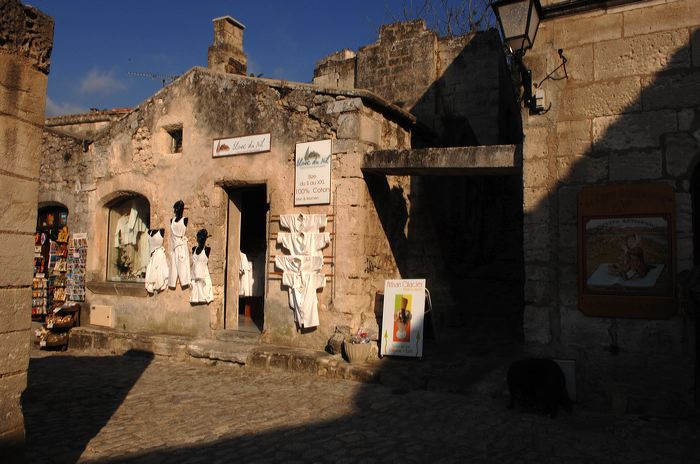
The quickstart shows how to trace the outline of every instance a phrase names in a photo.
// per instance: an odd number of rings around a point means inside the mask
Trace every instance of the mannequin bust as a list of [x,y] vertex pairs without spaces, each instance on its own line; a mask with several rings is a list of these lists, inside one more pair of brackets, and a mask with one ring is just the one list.
[[[184,207],[184,203],[182,200],[178,200],[173,206],[174,213],[175,215],[174,219],[175,221],[179,221],[183,216],[185,205]],[[184,224],[186,228],[188,223],[188,218],[184,218]]]
[[160,233],[161,237],[164,237],[165,229],[163,228],[159,228],[161,229],[149,229],[148,232],[149,236],[153,237],[156,233]]
[[192,248],[192,253],[200,255],[203,249],[207,257],[209,257],[211,249],[210,247],[206,246],[206,241],[208,237],[208,233],[206,229],[202,229],[198,231],[196,236],[198,245]]

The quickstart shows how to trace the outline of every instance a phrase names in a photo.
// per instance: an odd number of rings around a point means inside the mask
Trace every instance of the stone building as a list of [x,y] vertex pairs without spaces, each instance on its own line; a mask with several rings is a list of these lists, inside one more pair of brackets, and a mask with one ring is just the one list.
[[3,205],[0,211],[0,234],[3,244],[0,254],[0,266],[4,270],[0,279],[0,381],[0,455],[12,462],[20,460],[24,439],[24,421],[19,399],[26,386],[29,355],[29,341],[30,319],[26,304],[31,301],[31,270],[41,139],[47,83],[53,39],[53,20],[36,9],[14,0],[2,0],[0,4],[0,106],[0,185],[0,201]]
[[[598,5],[594,1],[579,11],[560,1],[543,2],[545,16],[532,49],[524,56],[536,83],[561,63],[557,49],[564,49],[568,79],[543,81],[547,110],[545,114],[523,114],[524,154],[523,171],[525,288],[524,339],[546,345],[546,353],[577,360],[579,386],[588,401],[612,405],[621,411],[681,412],[693,404],[693,390],[697,388],[696,319],[683,295],[683,276],[698,263],[697,226],[698,191],[696,166],[699,158],[700,64],[700,12],[696,1],[690,0],[616,2],[617,6]],[[622,313],[611,308],[595,317],[582,312],[583,285],[582,254],[577,252],[577,234],[583,234],[583,225],[576,212],[581,212],[582,191],[596,192],[607,186],[641,189],[660,184],[668,187],[675,204],[675,263],[675,297],[663,316],[646,314],[643,301]]]
[[[84,128],[109,115],[93,113],[84,116],[49,118],[44,137],[45,151],[41,179],[40,208],[58,205],[67,209],[70,232],[87,232],[89,247],[86,273],[87,291],[83,320],[95,322],[98,311],[111,313],[111,326],[119,330],[210,337],[215,330],[257,328],[265,341],[322,349],[337,326],[376,326],[373,304],[375,293],[383,288],[383,278],[397,275],[396,265],[367,191],[360,169],[363,154],[373,149],[408,148],[415,118],[404,110],[362,90],[343,90],[248,77],[222,69],[194,68],[138,106],[95,134],[86,134]],[[210,304],[190,305],[190,289],[181,286],[149,296],[141,279],[126,275],[117,268],[126,266],[116,249],[117,221],[133,211],[150,229],[166,228],[166,250],[174,202],[184,200],[190,246],[196,245],[195,234],[204,227],[208,232],[209,262],[214,298]],[[327,284],[318,294],[320,326],[315,330],[298,328],[274,258],[287,252],[276,242],[280,214],[327,213],[331,244],[323,250]],[[332,138],[331,204],[295,208],[295,144]],[[270,148],[259,153],[223,157],[213,156],[214,140],[269,133]],[[260,299],[248,308],[259,315],[244,313],[245,301],[238,299],[240,250],[254,263],[255,277],[261,288]],[[223,42],[218,31],[224,26],[241,27],[229,17],[215,19],[216,44],[240,57],[242,46]],[[226,58],[210,49],[214,68]],[[242,41],[241,33],[224,35],[225,39]]]
[[[490,256],[487,262],[498,269],[520,269],[524,284],[517,324],[531,354],[575,360],[579,398],[589,404],[624,411],[678,412],[693,404],[698,382],[696,321],[683,286],[690,268],[698,264],[698,241],[693,235],[698,174],[694,172],[698,157],[698,59],[700,15],[693,0],[570,1],[543,0],[543,18],[532,49],[526,52],[524,61],[545,95],[545,112],[512,109],[511,87],[495,33],[482,33],[454,38],[438,38],[418,22],[383,26],[378,41],[357,51],[332,55],[318,63],[313,82],[368,89],[405,108],[436,133],[437,139],[427,143],[414,137],[414,146],[450,146],[453,140],[466,144],[522,143],[522,171],[517,172],[518,181],[482,176],[493,172],[490,165],[476,166],[462,184],[478,194],[479,203],[466,202],[502,244],[521,242],[523,248],[503,247],[501,257]],[[584,242],[580,202],[606,185],[617,196],[635,196],[660,184],[670,186],[673,193],[666,200],[675,204],[669,246],[676,251],[667,265],[671,288],[662,314],[651,314],[649,299],[615,300],[619,307],[581,311],[587,303],[584,262],[579,246]],[[505,281],[452,241],[450,247],[477,276],[479,284],[472,287],[464,279],[458,287],[470,290],[463,314],[474,310],[474,304],[493,316],[498,305],[473,298],[483,288],[488,296],[508,295],[507,289],[517,286],[517,272],[500,287],[484,283]],[[520,238],[488,217],[488,210],[503,209],[523,228]],[[366,159],[365,167],[378,165],[380,173],[392,172],[382,159],[397,153],[375,153]],[[458,230],[478,251],[486,248],[472,228]],[[412,189],[430,183],[430,168],[411,180]],[[630,208],[617,214],[634,216],[650,210],[629,200]],[[419,164],[404,156],[404,171]],[[499,179],[495,190],[478,184]],[[424,189],[410,200],[418,203],[426,197]],[[456,187],[451,183],[444,199],[453,195]],[[420,220],[412,210],[411,224]],[[445,210],[436,216],[450,218]],[[471,128],[474,138],[465,137]]]
[[[117,329],[206,336],[219,329],[236,329],[248,316],[239,309],[231,274],[237,272],[238,239],[264,242],[263,341],[322,349],[337,326],[378,328],[374,301],[386,278],[426,278],[435,308],[432,318],[444,337],[488,349],[495,344],[517,344],[530,354],[574,361],[578,399],[592,406],[627,411],[677,412],[694,404],[697,365],[695,317],[682,290],[687,274],[698,262],[693,230],[698,142],[698,13],[691,0],[551,1],[543,2],[544,17],[533,47],[523,59],[545,96],[545,111],[519,109],[517,83],[495,30],[442,39],[418,21],[382,26],[377,42],[355,51],[343,50],[318,62],[312,85],[245,77],[241,23],[219,17],[214,46],[234,39],[219,51],[210,49],[210,69],[195,68],[95,136],[89,144],[48,129],[39,205],[60,203],[68,208],[72,231],[89,233],[87,310],[111,307]],[[110,216],[134,198],[148,214],[150,228],[167,227],[175,200],[184,199],[190,238],[201,226],[209,230],[214,301],[207,306],[190,306],[181,288],[148,298],[142,285],[109,279]],[[648,207],[655,202],[673,208],[660,218],[667,232],[666,261],[655,264],[665,286],[663,295],[625,296],[625,282],[606,285],[602,300],[590,297],[590,277],[585,262],[587,208],[607,207],[607,216],[638,219],[661,213]],[[332,216],[333,245],[324,251],[324,269],[330,279],[319,295],[320,328],[310,331],[295,326],[284,289],[271,261],[284,251],[275,243],[280,213],[323,212]],[[328,206],[294,207],[294,144],[332,138],[332,201]],[[223,158],[212,156],[213,140],[270,132],[271,151]],[[615,238],[604,264],[613,270],[620,252]],[[257,240],[236,227],[254,216]],[[605,301],[591,312],[590,302]]]

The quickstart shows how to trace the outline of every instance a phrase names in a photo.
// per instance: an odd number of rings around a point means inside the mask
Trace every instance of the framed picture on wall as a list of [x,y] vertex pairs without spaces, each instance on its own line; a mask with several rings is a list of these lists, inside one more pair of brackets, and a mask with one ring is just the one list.
[[578,214],[578,271],[579,308],[583,313],[593,316],[660,319],[670,317],[675,312],[675,194],[668,184],[645,184],[641,185],[615,185],[586,187],[579,195]]

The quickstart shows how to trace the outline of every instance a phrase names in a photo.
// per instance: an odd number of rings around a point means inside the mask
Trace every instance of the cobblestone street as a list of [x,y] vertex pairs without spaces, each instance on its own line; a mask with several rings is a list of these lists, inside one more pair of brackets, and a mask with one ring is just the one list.
[[697,463],[700,456],[700,429],[697,418],[678,419],[609,415],[577,409],[554,420],[532,413],[508,411],[505,407],[507,399],[394,389],[376,385],[280,371],[265,371],[219,364],[214,366],[159,357],[107,355],[95,352],[48,353],[33,351],[29,371],[29,386],[23,398],[27,433],[28,463],[108,462],[189,463],[239,462],[446,462],[493,463]]

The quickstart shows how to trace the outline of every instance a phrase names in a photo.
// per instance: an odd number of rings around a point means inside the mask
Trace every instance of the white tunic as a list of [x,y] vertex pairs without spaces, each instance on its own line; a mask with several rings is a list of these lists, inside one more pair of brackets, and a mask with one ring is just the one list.
[[168,286],[175,289],[178,277],[182,286],[188,286],[191,280],[190,275],[190,269],[188,245],[187,237],[185,237],[186,229],[183,218],[176,222],[174,218],[171,220],[170,253],[171,260]]
[[324,214],[301,214],[288,214],[280,216],[280,225],[285,228],[293,232],[317,232],[321,229],[325,228],[327,224],[327,216]]
[[290,307],[294,310],[296,322],[300,327],[307,328],[319,326],[317,290],[325,287],[325,276],[317,272],[283,272],[282,284],[288,287]]
[[293,255],[322,256],[322,249],[326,247],[330,242],[330,234],[326,232],[320,233],[308,232],[310,233],[291,233],[279,232],[277,238],[277,242],[281,244]]
[[208,258],[203,248],[198,255],[195,251],[192,254],[192,276],[191,285],[192,289],[190,299],[190,303],[210,303],[213,299],[213,289],[208,267]]
[[319,271],[322,267],[323,263],[323,256],[301,256],[279,255],[275,257],[275,266],[279,269],[285,272]]
[[253,284],[254,280],[253,275],[253,265],[248,259],[245,253],[240,252],[239,279],[239,296],[253,296]]
[[151,293],[162,291],[168,286],[169,269],[163,245],[163,236],[158,232],[153,236],[148,235],[148,240],[150,251],[150,258],[146,269],[145,282],[145,286],[148,292]]

